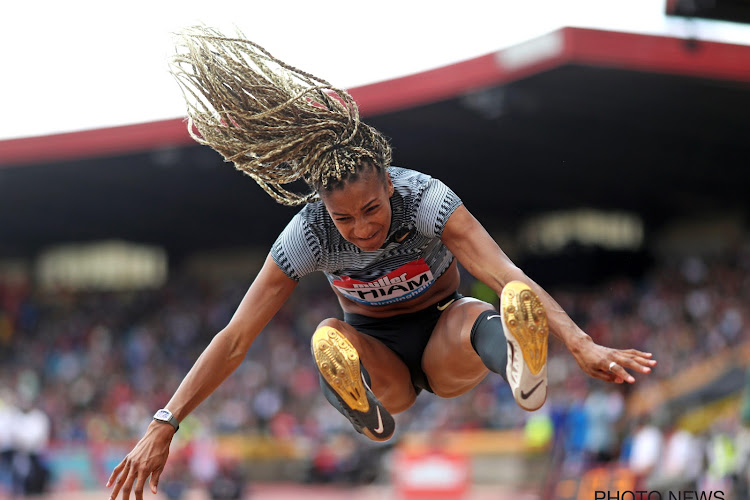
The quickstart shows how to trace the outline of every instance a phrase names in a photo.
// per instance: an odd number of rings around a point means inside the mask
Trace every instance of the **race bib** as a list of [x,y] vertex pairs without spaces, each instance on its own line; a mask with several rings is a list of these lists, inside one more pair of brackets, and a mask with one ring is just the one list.
[[352,300],[367,305],[380,306],[409,300],[421,294],[434,283],[434,277],[423,258],[404,265],[382,277],[369,282],[364,282],[345,276],[333,281],[332,285],[342,294]]

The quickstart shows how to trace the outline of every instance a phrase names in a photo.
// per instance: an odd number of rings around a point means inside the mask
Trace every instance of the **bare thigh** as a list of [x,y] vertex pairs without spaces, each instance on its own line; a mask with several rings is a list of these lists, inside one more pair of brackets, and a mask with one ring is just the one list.
[[435,394],[446,398],[458,396],[472,389],[484,379],[489,371],[485,366],[471,344],[471,330],[478,315],[487,310],[495,310],[493,306],[477,299],[467,297],[453,303],[441,316],[433,331],[422,358],[422,367]]
[[350,325],[340,320],[333,318],[328,318],[320,323],[318,327],[327,326],[337,329],[349,340],[357,351],[361,361],[371,378],[371,390],[389,412],[395,414],[405,410],[412,406],[416,399],[416,395],[408,368],[400,358],[380,341],[375,338],[360,332]]

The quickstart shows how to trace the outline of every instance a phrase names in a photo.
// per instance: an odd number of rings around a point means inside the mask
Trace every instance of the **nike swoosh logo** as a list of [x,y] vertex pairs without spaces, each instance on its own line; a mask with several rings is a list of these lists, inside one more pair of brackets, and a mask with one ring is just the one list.
[[501,315],[491,315],[487,317],[487,320],[494,318],[501,318]]
[[[381,414],[379,408],[379,406],[376,406],[376,411],[378,419],[378,427],[372,430],[377,434],[382,434],[384,431],[384,427]],[[368,390],[371,390],[365,378],[363,373],[361,373],[362,380],[365,386]]]
[[378,427],[372,431],[378,434],[382,434],[384,430],[384,427],[380,411],[378,406],[376,406],[376,410],[378,419]]
[[527,394],[523,391],[521,391],[521,398],[524,400],[528,399],[544,381],[545,380],[540,380]]
[[398,238],[396,238],[396,242],[400,243],[400,242],[404,241],[404,239],[410,234],[410,230],[409,232],[407,232],[402,236]]
[[439,311],[443,311],[444,310],[453,303],[456,299],[451,299],[450,301],[443,305],[442,306],[438,305],[436,306]]

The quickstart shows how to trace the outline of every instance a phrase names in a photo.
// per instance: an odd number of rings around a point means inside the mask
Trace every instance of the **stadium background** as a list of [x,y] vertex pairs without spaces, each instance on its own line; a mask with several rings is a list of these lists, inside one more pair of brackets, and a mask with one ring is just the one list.
[[[643,423],[651,423],[660,435],[663,467],[675,428],[686,430],[702,444],[701,454],[680,465],[695,470],[695,488],[728,491],[734,482],[729,456],[741,433],[741,399],[749,353],[750,240],[748,233],[750,47],[678,38],[567,28],[492,54],[423,73],[351,89],[367,121],[393,139],[394,164],[425,171],[450,185],[517,263],[550,292],[596,341],[616,347],[632,346],[655,353],[660,366],[632,387],[609,386],[583,377],[564,348],[554,339],[551,346],[550,396],[543,410],[531,416],[520,411],[499,378],[489,378],[471,394],[450,401],[423,395],[415,407],[398,418],[399,432],[391,444],[375,446],[358,437],[320,396],[306,342],[319,319],[339,313],[323,281],[308,277],[252,348],[244,365],[184,424],[175,441],[161,493],[184,488],[192,499],[241,477],[254,499],[349,495],[382,499],[394,493],[416,496],[421,487],[433,499],[449,481],[468,465],[470,498],[589,498],[592,490],[634,486],[649,473],[630,468],[633,442]],[[192,144],[181,119],[0,142],[0,387],[4,408],[37,408],[50,418],[49,442],[39,451],[51,474],[51,496],[79,498],[98,489],[143,430],[154,410],[164,404],[205,344],[227,322],[273,240],[295,210],[279,206],[211,150]],[[483,288],[464,275],[463,292],[487,296]]]

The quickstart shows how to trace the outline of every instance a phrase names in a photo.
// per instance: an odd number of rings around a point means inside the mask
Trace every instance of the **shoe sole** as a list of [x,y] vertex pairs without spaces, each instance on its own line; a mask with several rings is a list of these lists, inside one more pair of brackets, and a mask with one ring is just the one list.
[[316,363],[320,372],[325,380],[349,407],[361,412],[368,412],[370,407],[365,388],[361,377],[359,355],[348,339],[335,329],[330,327],[322,327],[313,334],[312,347]]
[[319,371],[325,381],[337,395],[342,403],[350,409],[363,414],[357,420],[369,420],[374,417],[367,418],[372,406],[376,406],[375,410],[378,417],[378,425],[373,425],[373,429],[382,429],[381,433],[377,433],[365,425],[361,427],[360,431],[373,441],[386,441],[392,436],[395,425],[390,414],[366,387],[360,368],[360,360],[357,351],[348,339],[339,331],[331,327],[320,327],[314,334],[311,342],[313,354]]
[[[511,345],[513,354],[516,350],[521,352],[523,361],[519,376],[513,389],[515,399],[522,408],[533,411],[541,407],[546,399],[547,380],[546,368],[549,330],[546,312],[539,299],[529,286],[521,282],[514,281],[507,284],[503,289],[501,297],[501,312],[505,334]],[[509,365],[515,360],[509,358]]]

